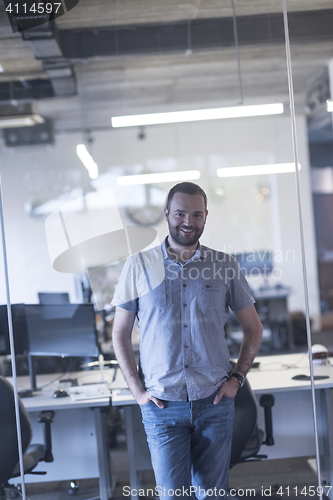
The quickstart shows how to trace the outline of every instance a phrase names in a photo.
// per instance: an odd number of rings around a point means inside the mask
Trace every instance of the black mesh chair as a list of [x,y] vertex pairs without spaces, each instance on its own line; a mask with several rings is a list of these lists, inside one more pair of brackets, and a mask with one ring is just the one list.
[[[7,482],[12,478],[20,476],[19,460],[18,449],[13,387],[6,378],[0,376],[0,482],[0,499],[6,498],[6,488],[12,488],[11,497],[15,496],[15,488]],[[22,441],[24,473],[45,474],[45,472],[34,472],[33,470],[40,461],[53,462],[51,439],[51,425],[54,414],[54,411],[44,411],[39,414],[37,421],[44,424],[44,444],[30,444],[32,436],[32,430],[29,417],[19,397],[19,410],[21,426],[21,435]]]
[[262,395],[260,399],[260,405],[264,408],[265,416],[265,437],[263,431],[258,428],[257,421],[258,414],[257,407],[257,403],[247,378],[244,386],[238,390],[235,400],[235,413],[231,454],[230,468],[239,463],[251,460],[259,460],[263,458],[267,458],[266,455],[259,455],[258,453],[262,444],[270,446],[274,444],[272,422],[272,408],[274,405],[274,399],[273,395],[269,394]]

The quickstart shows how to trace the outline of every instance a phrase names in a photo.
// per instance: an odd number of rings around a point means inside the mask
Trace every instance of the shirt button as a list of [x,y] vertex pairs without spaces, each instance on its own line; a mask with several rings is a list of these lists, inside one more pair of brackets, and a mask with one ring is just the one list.
[[188,285],[184,284],[183,283],[183,287],[186,287]]
[[185,365],[185,368],[188,368],[188,365]]
[[189,326],[186,324],[183,326],[186,328]]
[[187,307],[187,304],[185,303],[182,305],[185,307]]
[[187,348],[190,346],[186,345],[183,347]]

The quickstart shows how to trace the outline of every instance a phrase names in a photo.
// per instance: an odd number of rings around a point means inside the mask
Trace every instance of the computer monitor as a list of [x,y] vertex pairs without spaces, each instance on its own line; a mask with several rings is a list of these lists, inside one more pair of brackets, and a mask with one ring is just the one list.
[[[14,345],[15,354],[24,354],[28,352],[28,339],[27,326],[25,312],[25,304],[12,304],[11,308],[13,329]],[[0,355],[11,355],[9,337],[8,316],[7,305],[0,305]]]
[[39,303],[44,304],[53,304],[68,303],[70,302],[69,298],[69,294],[66,292],[40,292],[38,293]]
[[273,267],[273,254],[271,250],[264,250],[260,251],[256,250],[251,252],[241,252],[234,255],[238,262],[243,273],[248,277],[253,277],[257,276],[262,275],[266,278],[272,273]]
[[87,303],[85,304],[38,304],[26,305],[26,312],[29,342],[29,358],[30,362],[29,366],[32,390],[36,388],[35,376],[33,366],[33,356],[85,357],[98,357],[99,353],[96,330],[95,313],[93,304]]

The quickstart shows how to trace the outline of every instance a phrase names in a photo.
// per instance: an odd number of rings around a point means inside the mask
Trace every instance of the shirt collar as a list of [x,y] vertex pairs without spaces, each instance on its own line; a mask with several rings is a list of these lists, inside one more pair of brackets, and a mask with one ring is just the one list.
[[[190,260],[191,262],[195,260],[202,259],[200,260],[205,259],[205,256],[206,252],[204,247],[199,242],[196,250],[194,254]],[[170,260],[167,250],[167,236],[163,241],[161,245],[161,248],[164,260]]]

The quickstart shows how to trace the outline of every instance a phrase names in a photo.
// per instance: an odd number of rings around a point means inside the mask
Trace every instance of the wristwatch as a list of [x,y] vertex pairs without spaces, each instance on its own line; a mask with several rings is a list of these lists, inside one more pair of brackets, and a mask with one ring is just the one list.
[[244,386],[245,382],[245,376],[243,376],[235,372],[234,372],[230,375],[230,379],[231,377],[235,377],[238,381],[239,385],[240,388]]

